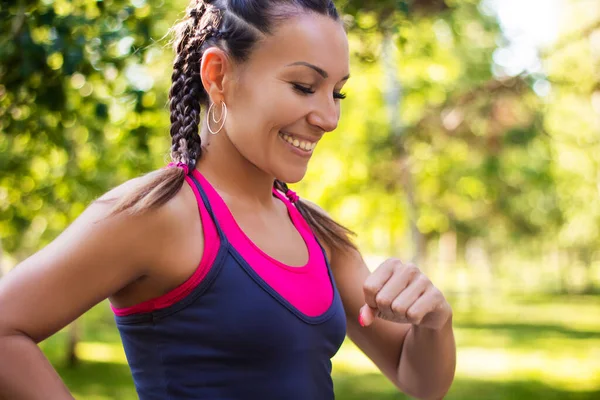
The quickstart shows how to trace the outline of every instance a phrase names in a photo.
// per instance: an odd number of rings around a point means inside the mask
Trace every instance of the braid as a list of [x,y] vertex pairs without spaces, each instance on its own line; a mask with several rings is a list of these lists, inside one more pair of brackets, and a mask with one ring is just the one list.
[[[169,93],[171,117],[171,124],[170,133],[172,138],[171,155],[173,161],[185,163],[190,170],[194,170],[196,162],[201,155],[202,149],[198,128],[200,121],[201,104],[206,103],[208,99],[203,87],[200,74],[200,69],[203,47],[208,38],[212,36],[219,38],[224,36],[218,29],[222,17],[220,10],[215,7],[208,7],[204,1],[197,1],[195,6],[189,12],[190,18],[184,22],[184,30],[179,40],[176,44],[176,56],[172,78],[172,85]],[[203,28],[197,29],[203,24]]]
[[286,195],[289,190],[289,189],[286,183],[277,179],[274,180],[274,185],[275,189],[280,191],[284,193]]

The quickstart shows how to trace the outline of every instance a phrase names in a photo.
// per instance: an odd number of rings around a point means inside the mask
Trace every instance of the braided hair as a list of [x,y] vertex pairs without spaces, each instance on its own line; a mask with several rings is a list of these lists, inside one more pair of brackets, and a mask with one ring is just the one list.
[[[174,197],[181,188],[187,174],[195,169],[196,164],[202,155],[202,148],[199,130],[202,106],[209,107],[210,100],[202,84],[200,69],[203,53],[210,47],[218,47],[227,52],[239,64],[247,60],[252,50],[262,36],[272,34],[275,25],[299,10],[309,11],[328,16],[337,21],[339,16],[332,0],[192,0],[186,11],[186,17],[173,28],[175,35],[174,47],[175,55],[172,76],[172,84],[169,92],[171,149],[170,154],[173,162],[183,168],[167,168],[162,170],[143,186],[125,197],[114,207],[111,215],[124,211],[136,213],[159,207]],[[352,232],[305,202],[295,201],[296,207],[321,239],[332,247],[355,247],[349,238]],[[285,182],[274,180],[274,187],[287,195],[289,190]]]
[[219,30],[222,18],[222,13],[220,9],[214,6],[207,5],[205,1],[198,1],[188,11],[189,18],[181,23],[179,28],[181,31],[175,44],[176,55],[173,68],[172,79],[172,85],[169,93],[171,118],[170,134],[172,138],[171,157],[174,162],[180,162],[188,166],[188,170],[193,170],[202,152],[200,137],[198,133],[198,128],[200,121],[201,105],[209,103],[208,97],[203,87],[200,75],[200,67],[203,50],[207,47],[209,41],[217,41],[225,39],[226,35]]

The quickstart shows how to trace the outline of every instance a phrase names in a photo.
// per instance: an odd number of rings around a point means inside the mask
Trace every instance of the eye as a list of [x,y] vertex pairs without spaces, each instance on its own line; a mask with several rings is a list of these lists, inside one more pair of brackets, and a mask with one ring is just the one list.
[[[303,84],[292,83],[293,88],[302,94],[306,95],[315,93],[315,91],[308,86],[302,85]],[[342,92],[334,91],[333,94],[334,99],[344,99],[346,98],[346,94]]]
[[314,94],[314,90],[309,87],[299,84],[293,83],[292,85],[294,89],[298,91],[303,94]]

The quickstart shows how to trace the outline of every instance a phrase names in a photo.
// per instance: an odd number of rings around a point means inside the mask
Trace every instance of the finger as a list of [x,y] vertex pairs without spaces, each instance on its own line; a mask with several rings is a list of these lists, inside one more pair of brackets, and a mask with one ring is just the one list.
[[403,319],[408,321],[407,311],[426,291],[432,285],[428,278],[423,275],[419,275],[416,279],[411,282],[406,289],[399,294],[393,301],[390,308],[393,315],[392,318],[397,320],[398,318]]
[[376,310],[370,307],[366,304],[360,309],[359,314],[359,324],[364,327],[368,326],[372,324],[376,317]]
[[396,269],[391,277],[383,286],[376,295],[376,306],[381,315],[378,314],[381,318],[388,319],[393,316],[392,304],[397,297],[406,289],[411,286],[411,280],[413,280],[415,276],[415,272],[411,269]]
[[373,273],[368,276],[363,285],[363,290],[366,304],[373,308],[377,308],[376,296],[379,291],[392,275],[394,270],[395,264],[397,260],[390,259],[381,264]]
[[439,303],[439,297],[435,288],[431,287],[426,291],[407,309],[406,313],[407,321],[415,325],[419,325],[427,315],[435,309]]

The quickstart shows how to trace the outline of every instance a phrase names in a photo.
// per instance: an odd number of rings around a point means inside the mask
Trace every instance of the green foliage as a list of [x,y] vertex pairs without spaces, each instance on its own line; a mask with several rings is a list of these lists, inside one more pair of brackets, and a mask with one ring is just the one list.
[[144,1],[57,1],[19,1],[5,2],[2,7],[0,46],[0,167],[0,239],[8,253],[19,251],[24,254],[35,250],[56,236],[95,198],[111,187],[153,168],[168,150],[168,119],[163,106],[166,101],[166,88],[155,85],[154,73],[168,62],[160,48],[150,46],[155,38],[164,35],[168,25],[156,22],[168,17],[166,4],[149,5]]
[[[490,251],[508,246],[543,249],[558,248],[574,254],[589,266],[598,258],[597,249],[600,238],[600,202],[596,202],[600,168],[597,112],[599,103],[598,58],[583,41],[562,46],[556,58],[550,50],[543,59],[547,72],[505,78],[493,60],[494,51],[505,42],[496,20],[475,0],[401,0],[367,1],[341,0],[337,2],[349,29],[352,74],[338,130],[321,142],[298,192],[327,209],[333,216],[359,233],[359,243],[366,252],[393,255],[412,253],[405,234],[412,225],[430,248],[446,232],[457,232],[459,250],[478,237]],[[146,0],[116,1],[20,1],[3,2],[0,23],[0,237],[4,250],[19,259],[40,248],[59,234],[93,199],[119,183],[165,164],[169,148],[167,100],[172,54],[168,48],[168,30],[185,9],[183,0],[149,4]],[[547,80],[553,83],[551,95],[539,96],[535,89]]]

